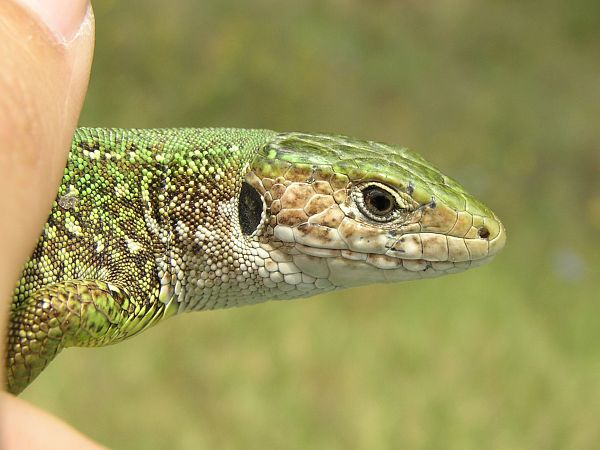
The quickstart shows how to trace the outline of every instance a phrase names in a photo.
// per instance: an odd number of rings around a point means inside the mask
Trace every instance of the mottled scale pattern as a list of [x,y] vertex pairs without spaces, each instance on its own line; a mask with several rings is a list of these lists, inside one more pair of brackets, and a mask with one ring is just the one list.
[[[59,191],[35,251],[25,266],[15,292],[11,310],[7,358],[9,385],[37,366],[45,366],[54,355],[40,355],[52,338],[63,342],[55,347],[57,352],[62,345],[96,345],[115,342],[138,332],[161,317],[175,312],[174,295],[186,281],[182,276],[187,264],[188,252],[208,248],[218,252],[223,249],[231,218],[224,220],[220,208],[235,198],[247,166],[258,148],[273,136],[274,132],[221,129],[189,130],[130,130],[81,128],[77,130]],[[114,324],[110,333],[91,339],[80,325],[78,318],[83,315],[107,328],[110,321]],[[119,318],[103,308],[95,308],[97,298],[106,299],[107,295],[94,284],[99,281],[118,294],[108,295],[107,308],[118,306]],[[209,230],[204,238],[199,238],[199,228]],[[223,227],[223,233],[217,233],[216,227]]]
[[[82,128],[77,130],[59,191],[37,246],[22,273],[13,298],[8,338],[7,373],[9,391],[18,393],[32,381],[62,348],[70,346],[96,346],[118,342],[175,313],[258,303],[270,299],[290,299],[373,282],[390,282],[431,277],[460,271],[488,262],[504,245],[506,232],[496,216],[452,179],[444,175],[418,155],[402,147],[339,136],[236,129],[175,129],[135,130]],[[373,188],[383,190],[395,199],[393,214],[384,220],[367,213],[365,192]]]

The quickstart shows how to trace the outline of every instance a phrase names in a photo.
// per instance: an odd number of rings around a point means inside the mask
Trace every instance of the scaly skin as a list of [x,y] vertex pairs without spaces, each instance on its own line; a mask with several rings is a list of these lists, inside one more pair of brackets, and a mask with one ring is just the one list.
[[63,348],[71,346],[98,346],[119,342],[176,313],[252,304],[271,299],[286,299],[309,296],[331,290],[375,282],[393,282],[458,272],[489,261],[505,244],[505,229],[494,214],[457,184],[408,149],[339,136],[278,133],[266,130],[205,129],[122,130],[82,128],[76,132],[60,189],[35,251],[27,263],[15,291],[11,308],[7,357],[8,390],[19,394]]

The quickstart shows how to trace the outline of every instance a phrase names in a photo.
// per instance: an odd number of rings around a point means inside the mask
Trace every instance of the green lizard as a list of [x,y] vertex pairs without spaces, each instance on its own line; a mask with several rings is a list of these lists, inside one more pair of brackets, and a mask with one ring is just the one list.
[[35,250],[23,270],[11,304],[6,362],[8,390],[19,394],[63,348],[71,346],[99,346],[119,342],[174,314],[259,303],[271,299],[290,299],[363,284],[419,279],[457,272],[488,262],[504,245],[506,232],[496,216],[458,184],[405,148],[337,136],[236,129],[176,129],[134,130],[81,128],[76,131],[60,188]]

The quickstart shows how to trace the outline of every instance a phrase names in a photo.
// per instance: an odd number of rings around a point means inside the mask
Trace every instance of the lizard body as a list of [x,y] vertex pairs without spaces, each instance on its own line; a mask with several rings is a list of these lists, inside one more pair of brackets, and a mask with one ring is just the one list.
[[22,272],[11,303],[6,362],[8,389],[15,394],[23,390],[63,348],[71,346],[96,346],[116,343],[176,313],[252,304],[271,299],[290,299],[363,284],[418,279],[462,271],[489,261],[504,245],[506,233],[500,221],[488,208],[416,154],[404,148],[339,136],[236,129],[172,129],[138,130],[80,128],[76,132],[60,188],[36,248]]

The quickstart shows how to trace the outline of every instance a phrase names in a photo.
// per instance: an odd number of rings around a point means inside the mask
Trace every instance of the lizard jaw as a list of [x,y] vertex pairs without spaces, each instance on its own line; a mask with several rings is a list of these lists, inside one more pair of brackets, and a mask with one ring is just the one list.
[[[464,244],[470,240],[449,236],[435,235],[431,233],[413,234],[412,240],[419,239],[420,245],[401,253],[398,244],[387,249],[385,245],[376,252],[357,251],[348,249],[345,241],[341,241],[344,248],[329,248],[318,246],[316,242],[310,244],[294,242],[279,243],[275,246],[268,244],[262,245],[266,258],[264,266],[260,273],[269,287],[280,288],[286,284],[292,285],[283,289],[292,290],[298,285],[306,291],[314,289],[330,290],[358,286],[370,283],[387,283],[435,277],[447,274],[457,273],[486,264],[494,258],[496,253],[503,247],[506,233],[502,227],[500,233],[480,247],[476,243]],[[437,246],[441,240],[463,242],[461,249],[456,242],[454,247],[462,250],[443,254],[425,254],[415,249],[427,249],[426,240],[432,237]],[[277,235],[287,234],[289,238],[291,233],[279,231]],[[411,240],[404,238],[403,243]],[[398,243],[403,238],[395,239]]]

